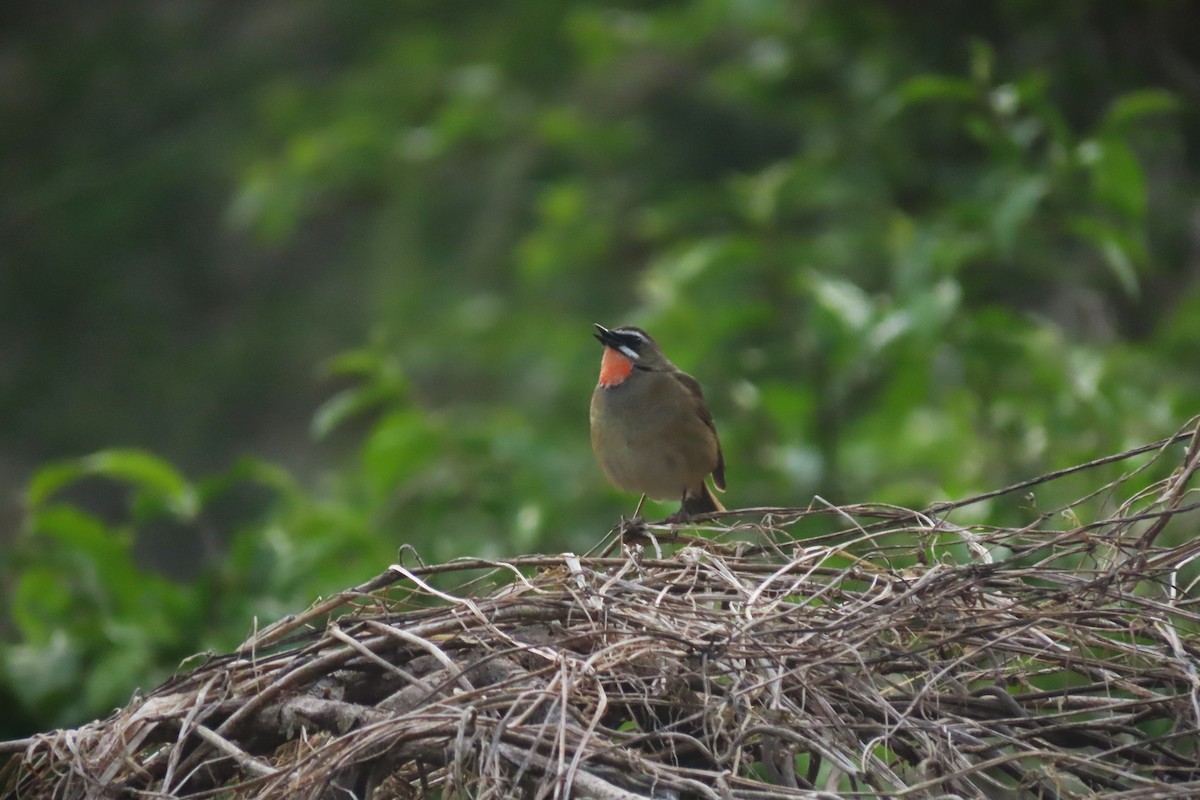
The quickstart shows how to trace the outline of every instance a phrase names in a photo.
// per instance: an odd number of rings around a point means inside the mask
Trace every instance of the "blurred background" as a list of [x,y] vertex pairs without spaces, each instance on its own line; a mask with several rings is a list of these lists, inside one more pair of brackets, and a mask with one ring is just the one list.
[[[590,325],[642,324],[704,387],[726,448],[729,507],[884,501],[913,507],[974,494],[1171,435],[1200,409],[1200,49],[1200,5],[1179,0],[1108,3],[713,0],[661,3],[514,0],[411,2],[92,0],[51,4],[9,3],[0,13],[0,701],[0,739],[87,720],[154,686],[194,653],[234,648],[254,628],[382,572],[407,542],[426,560],[588,549],[636,502],[608,487],[590,455],[586,413],[601,354]],[[1096,488],[1095,478],[970,508],[957,521],[1016,525]]]

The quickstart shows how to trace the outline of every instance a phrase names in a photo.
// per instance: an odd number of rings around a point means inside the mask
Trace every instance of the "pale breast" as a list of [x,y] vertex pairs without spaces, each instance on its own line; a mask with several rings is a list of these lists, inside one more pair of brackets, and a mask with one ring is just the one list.
[[686,488],[698,486],[717,464],[717,442],[702,419],[688,409],[669,404],[646,402],[645,390],[635,384],[607,388],[598,386],[593,396],[591,411],[591,440],[598,462],[611,484],[631,493],[645,493],[656,500],[680,499]]

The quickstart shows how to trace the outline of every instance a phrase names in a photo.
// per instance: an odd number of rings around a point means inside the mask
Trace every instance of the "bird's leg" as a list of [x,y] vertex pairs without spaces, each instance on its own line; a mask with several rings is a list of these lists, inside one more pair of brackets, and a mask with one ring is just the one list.
[[621,541],[634,541],[643,537],[646,526],[645,521],[639,516],[647,495],[643,493],[640,498],[636,508],[632,517],[628,519],[622,516],[619,526]]
[[684,523],[690,520],[691,516],[686,510],[686,493],[685,493],[680,509],[675,512],[664,519],[663,522],[667,524],[675,524]]
[[644,542],[648,540],[646,522],[639,517],[631,519],[626,519],[622,518],[619,528],[619,536],[618,541],[624,544],[630,544]]

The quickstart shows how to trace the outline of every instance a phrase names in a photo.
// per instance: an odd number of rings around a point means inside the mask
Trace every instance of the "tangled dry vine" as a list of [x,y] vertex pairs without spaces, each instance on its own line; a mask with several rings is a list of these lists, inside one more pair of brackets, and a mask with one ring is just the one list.
[[[870,505],[730,511],[685,532],[666,526],[626,526],[594,553],[424,565],[412,553],[377,578],[258,633],[233,654],[207,660],[102,721],[2,746],[15,755],[0,777],[23,798],[116,797],[624,798],[1115,798],[1157,800],[1200,797],[1200,616],[1196,567],[1198,502],[1185,502],[1200,459],[1200,437],[1194,424],[1170,439],[993,493],[921,512]],[[1011,497],[1027,518],[1018,528],[987,527],[962,521],[972,505]],[[1035,509],[1041,483],[1088,479],[1085,496],[1050,512]]]

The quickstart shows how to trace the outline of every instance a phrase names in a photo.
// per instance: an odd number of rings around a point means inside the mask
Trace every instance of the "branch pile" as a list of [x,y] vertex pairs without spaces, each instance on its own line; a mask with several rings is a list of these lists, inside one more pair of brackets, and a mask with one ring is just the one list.
[[[1200,599],[1196,584],[1197,512],[1186,487],[1200,463],[1200,437],[1189,431],[1163,442],[977,498],[920,512],[876,506],[744,510],[710,517],[696,529],[626,524],[597,554],[525,557],[503,562],[470,559],[426,566],[410,556],[377,578],[258,633],[235,654],[211,659],[102,721],[29,739],[0,777],[23,798],[130,797],[467,798],[837,798],[1194,798],[1200,796]],[[1115,465],[1126,473],[1111,482],[1093,481],[1087,497],[1049,513],[1027,507],[1028,524],[1001,529],[953,522],[972,504],[1007,496],[1014,505],[1037,483],[1111,473]]]

